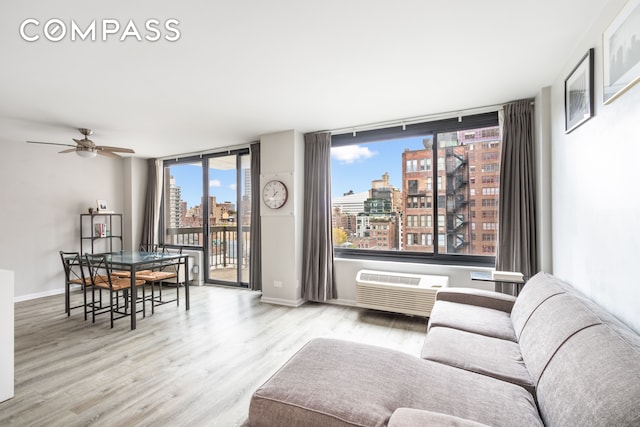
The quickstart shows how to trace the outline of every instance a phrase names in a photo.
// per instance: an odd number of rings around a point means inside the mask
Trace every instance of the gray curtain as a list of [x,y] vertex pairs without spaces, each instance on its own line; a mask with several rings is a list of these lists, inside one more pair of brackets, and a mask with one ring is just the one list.
[[304,171],[304,215],[302,281],[302,298],[311,301],[324,301],[337,298],[334,280],[334,263],[332,233],[330,158],[331,148],[331,133],[325,133],[305,134]]
[[[533,109],[532,100],[515,101],[504,106],[503,132],[500,177],[499,223],[498,251],[496,261],[496,270],[521,272],[526,277],[530,277],[538,271],[536,228],[535,193],[535,174],[533,124]],[[515,286],[497,283],[496,291],[515,294]]]
[[147,188],[141,240],[140,245],[150,246],[158,243],[158,232],[159,226],[163,184],[163,168],[162,161],[154,159],[148,159],[148,171]]
[[259,197],[261,166],[260,153],[260,143],[254,143],[250,145],[251,161],[251,174],[250,178],[251,192],[252,196],[251,205],[250,256],[250,272],[249,285],[251,290],[262,290],[261,238],[260,200]]

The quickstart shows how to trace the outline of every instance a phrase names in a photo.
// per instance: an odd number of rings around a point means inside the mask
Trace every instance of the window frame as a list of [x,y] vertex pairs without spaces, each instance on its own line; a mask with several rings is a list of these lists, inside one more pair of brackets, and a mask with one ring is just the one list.
[[[498,111],[480,114],[411,124],[405,124],[384,128],[333,135],[332,140],[332,147],[338,147],[359,144],[363,144],[393,140],[416,136],[433,135],[434,140],[431,148],[434,153],[433,159],[437,159],[437,134],[464,130],[498,126]],[[334,255],[336,259],[372,260],[409,263],[454,265],[477,267],[495,267],[496,256],[463,254],[453,254],[439,253],[439,245],[434,244],[439,241],[438,227],[434,227],[432,239],[434,249],[433,253],[418,252],[407,250],[373,250],[354,248],[346,248],[334,247]],[[432,190],[432,216],[437,217],[438,213],[437,190]],[[437,181],[437,167],[426,168],[433,173],[434,178],[433,183]],[[407,193],[403,197],[408,197]]]
[[[208,159],[212,158],[232,155],[236,155],[239,162],[239,156],[251,154],[249,148],[242,148],[233,150],[196,155],[188,155],[183,157],[169,158],[162,161],[163,174],[166,167],[184,164],[191,164],[200,163],[202,170],[202,199],[207,200],[209,196],[208,180],[208,176],[205,169],[208,169]],[[159,220],[159,234],[158,239],[161,245],[168,248],[198,251],[205,252],[206,242],[203,241],[201,245],[177,245],[165,243],[166,229],[165,206],[166,201],[164,196],[167,183],[163,179],[163,185],[161,203],[161,214]],[[203,218],[209,218],[209,207],[208,203],[203,203],[202,210]],[[238,181],[237,186],[241,188]],[[204,232],[204,224],[203,226],[203,234]]]

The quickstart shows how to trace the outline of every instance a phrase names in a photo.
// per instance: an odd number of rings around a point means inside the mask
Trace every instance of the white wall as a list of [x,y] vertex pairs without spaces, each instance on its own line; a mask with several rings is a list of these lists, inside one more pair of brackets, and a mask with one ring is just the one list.
[[[640,83],[609,105],[602,104],[602,33],[623,6],[627,0],[610,0],[597,23],[585,33],[584,39],[576,41],[576,49],[568,52],[565,67],[552,86],[552,161],[553,273],[572,284],[588,296],[640,332],[640,292],[637,263],[640,252],[640,202],[638,187],[640,183],[640,167],[636,163],[640,157],[640,140],[637,129],[640,119]],[[564,132],[564,80],[590,47],[595,47],[595,116],[567,136]]]
[[144,212],[145,207],[148,172],[147,160],[135,158],[127,158],[123,160],[124,179],[123,200],[123,214],[126,219],[124,226],[124,244],[123,248],[129,250],[138,250],[141,241]]
[[551,87],[544,87],[535,98],[535,123],[534,127],[536,168],[536,222],[538,239],[537,244],[537,250],[539,270],[547,272],[551,272],[553,268],[552,263],[552,224],[551,169],[552,162],[551,155]]
[[0,140],[2,151],[0,159],[0,268],[15,271],[15,295],[18,300],[62,292],[64,288],[64,277],[58,250],[79,251],[79,213],[86,213],[88,207],[95,207],[97,198],[107,200],[111,209],[117,212],[123,212],[123,161],[99,156],[92,159],[84,159],[72,154],[58,154],[55,147]]
[[272,303],[294,306],[302,305],[300,284],[301,278],[301,271],[304,164],[303,166],[304,147],[302,135],[298,132],[292,130],[261,136],[261,181],[260,192],[267,181],[274,179],[282,181],[287,185],[289,192],[287,203],[278,210],[270,210],[261,202],[262,248],[262,301]]
[[13,302],[14,296],[14,272],[0,269],[0,403],[14,396],[14,341],[14,306]]

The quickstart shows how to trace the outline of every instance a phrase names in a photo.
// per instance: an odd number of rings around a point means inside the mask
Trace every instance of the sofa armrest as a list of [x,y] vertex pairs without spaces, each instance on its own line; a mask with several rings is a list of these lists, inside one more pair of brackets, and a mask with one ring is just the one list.
[[487,427],[486,425],[474,421],[440,413],[425,410],[409,408],[398,408],[391,416],[388,423],[388,427],[416,427],[420,426],[439,427]]
[[516,297],[509,295],[496,292],[469,288],[443,288],[437,291],[436,301],[445,301],[478,306],[502,311],[510,313],[516,300]]

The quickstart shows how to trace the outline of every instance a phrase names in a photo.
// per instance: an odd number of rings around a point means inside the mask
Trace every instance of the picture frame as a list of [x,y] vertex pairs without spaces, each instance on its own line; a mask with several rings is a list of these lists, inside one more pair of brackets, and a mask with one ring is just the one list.
[[594,110],[594,49],[590,48],[565,80],[565,133],[569,133],[591,118]]
[[640,78],[640,0],[630,0],[603,33],[603,103],[608,105],[638,82]]
[[108,211],[108,206],[106,200],[98,200],[100,199],[96,200],[97,210],[99,212],[103,212]]

